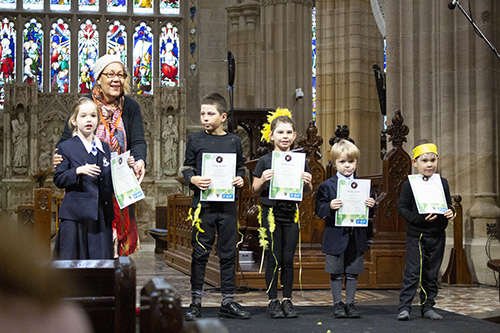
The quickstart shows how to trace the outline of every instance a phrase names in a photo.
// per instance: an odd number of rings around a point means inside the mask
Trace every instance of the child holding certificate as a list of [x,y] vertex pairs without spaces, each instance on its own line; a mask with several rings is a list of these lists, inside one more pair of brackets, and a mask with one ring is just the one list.
[[[325,271],[331,274],[330,282],[334,305],[332,314],[336,318],[359,318],[360,314],[354,303],[358,275],[364,273],[364,253],[367,249],[367,233],[365,227],[347,227],[335,225],[335,214],[344,204],[337,194],[338,181],[344,179],[350,180],[355,179],[354,174],[360,154],[358,148],[352,143],[346,140],[341,140],[334,144],[331,150],[331,160],[337,171],[331,178],[320,184],[317,194],[315,211],[319,218],[325,219],[325,226],[322,252],[326,254]],[[365,198],[363,204],[370,208],[374,208],[375,202],[373,198]],[[345,285],[346,303],[342,303],[342,292],[344,276],[345,276]]]
[[[267,260],[265,271],[265,276],[269,301],[267,315],[272,318],[294,318],[298,316],[291,301],[294,276],[293,262],[299,236],[298,213],[298,205],[296,201],[270,199],[270,182],[275,174],[272,168],[272,153],[277,152],[290,152],[290,148],[296,137],[296,134],[290,112],[285,109],[279,109],[269,118],[271,122],[269,136],[264,133],[265,139],[274,143],[274,151],[260,158],[253,173],[254,177],[252,188],[255,195],[260,195],[261,210],[260,219],[260,244],[264,247]],[[305,193],[312,191],[312,176],[308,166],[306,162],[295,178],[302,178]],[[283,300],[280,304],[277,291],[279,267],[281,270],[281,283],[283,287]],[[290,163],[294,158],[292,152],[283,158]],[[278,116],[281,112],[287,115]],[[271,121],[274,116],[277,116]]]
[[[411,184],[407,179],[402,187],[398,207],[398,212],[406,221],[407,240],[406,245],[406,262],[399,301],[398,320],[409,320],[411,311],[411,304],[419,284],[421,288],[420,296],[421,316],[435,321],[444,318],[433,310],[438,290],[438,274],[443,258],[446,238],[445,229],[448,224],[448,220],[453,218],[455,213],[451,201],[449,186],[447,180],[441,177],[438,185],[443,187],[430,191],[435,192],[444,192],[448,209],[444,208],[444,214],[435,213],[423,214],[419,213],[412,185],[419,186],[418,182]],[[431,183],[431,177],[440,177],[436,172],[439,158],[436,145],[423,141],[413,149],[412,165],[417,168],[422,187],[427,185],[423,183]]]
[[251,316],[249,312],[243,310],[241,306],[234,301],[235,281],[235,269],[238,237],[237,220],[237,202],[234,197],[232,201],[200,201],[201,191],[206,191],[216,180],[202,175],[203,155],[217,155],[216,162],[222,163],[229,158],[221,158],[226,154],[236,154],[236,170],[231,171],[237,173],[231,184],[240,189],[244,185],[245,167],[242,152],[241,142],[238,136],[224,131],[223,124],[227,117],[227,105],[224,97],[216,93],[212,93],[202,97],[200,119],[205,131],[193,133],[187,141],[184,165],[182,172],[186,181],[194,192],[190,213],[190,218],[193,223],[192,237],[191,244],[193,249],[191,267],[191,291],[192,301],[185,315],[186,321],[192,321],[201,316],[201,309],[204,280],[207,262],[215,240],[216,230],[218,238],[217,249],[220,265],[220,270],[222,301],[218,315],[222,317],[241,319],[247,319]]
[[113,259],[112,223],[114,216],[112,196],[113,188],[111,179],[110,156],[110,147],[94,135],[99,119],[97,106],[91,99],[83,97],[78,100],[73,108],[72,114],[67,124],[73,128],[74,136],[59,145],[58,153],[64,158],[56,168],[53,179],[56,186],[65,189],[65,195],[59,213],[60,223],[54,249],[54,259],[66,260],[79,259]]

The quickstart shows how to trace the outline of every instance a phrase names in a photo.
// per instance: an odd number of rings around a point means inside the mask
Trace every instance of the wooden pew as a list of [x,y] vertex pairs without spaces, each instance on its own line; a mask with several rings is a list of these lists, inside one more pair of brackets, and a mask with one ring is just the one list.
[[78,302],[82,306],[89,316],[95,333],[101,332],[105,333],[114,332],[132,333],[136,331],[136,270],[135,265],[129,257],[120,257],[115,260],[67,260],[53,261],[53,268],[63,270],[69,280],[75,287],[68,297],[69,300]]
[[183,332],[183,318],[181,302],[181,298],[175,287],[164,278],[158,277],[154,277],[141,289],[140,310],[140,333],[162,332],[179,333]]

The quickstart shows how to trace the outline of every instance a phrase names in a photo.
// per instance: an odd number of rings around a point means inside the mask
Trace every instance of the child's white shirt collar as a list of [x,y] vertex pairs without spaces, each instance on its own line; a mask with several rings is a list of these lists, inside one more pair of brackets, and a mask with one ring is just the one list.
[[[89,154],[91,153],[92,145],[92,143],[83,138],[79,133],[75,133],[75,136],[78,136],[81,140],[84,145],[84,146],[88,153]],[[94,135],[93,140],[95,143],[96,148],[100,150],[100,151],[104,153],[104,152],[101,140],[99,139]]]
[[337,171],[336,174],[337,178],[340,179],[352,180],[354,179],[354,175],[352,174],[348,177],[345,176],[341,174]]

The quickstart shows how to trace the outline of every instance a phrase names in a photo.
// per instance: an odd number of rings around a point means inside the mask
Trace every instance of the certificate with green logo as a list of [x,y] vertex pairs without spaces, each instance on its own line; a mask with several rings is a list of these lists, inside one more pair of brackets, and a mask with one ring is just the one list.
[[341,208],[337,210],[335,217],[335,225],[345,227],[364,227],[368,226],[368,214],[369,210],[364,201],[370,197],[370,191],[371,181],[364,179],[339,179],[337,185],[337,199],[341,199],[343,204]]
[[136,178],[133,170],[127,163],[127,159],[130,155],[130,150],[120,155],[116,156],[111,159],[111,172],[114,191],[120,210],[140,200],[146,198]]
[[236,172],[236,153],[202,153],[202,177],[212,179],[208,189],[201,192],[201,201],[235,201],[235,188],[232,183],[235,178]]
[[409,175],[408,177],[419,213],[420,214],[427,214],[431,213],[438,214],[444,214],[448,209],[448,207],[442,184],[441,178],[439,174],[433,174],[430,178],[421,174],[416,175]]
[[272,169],[274,173],[273,177],[270,182],[269,199],[282,200],[301,201],[303,197],[303,184],[302,173],[304,172],[305,162],[305,153],[297,153],[273,151],[272,154]]

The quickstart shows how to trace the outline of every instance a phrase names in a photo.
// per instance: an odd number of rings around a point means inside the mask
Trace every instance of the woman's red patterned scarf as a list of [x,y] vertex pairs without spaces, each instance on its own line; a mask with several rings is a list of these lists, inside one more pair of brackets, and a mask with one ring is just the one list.
[[117,99],[108,105],[99,92],[100,89],[96,85],[92,94],[93,99],[100,111],[101,124],[98,125],[96,132],[96,136],[110,146],[112,152],[117,152],[121,154],[127,150],[126,141],[126,133],[122,119],[122,115],[124,100],[123,96]]

